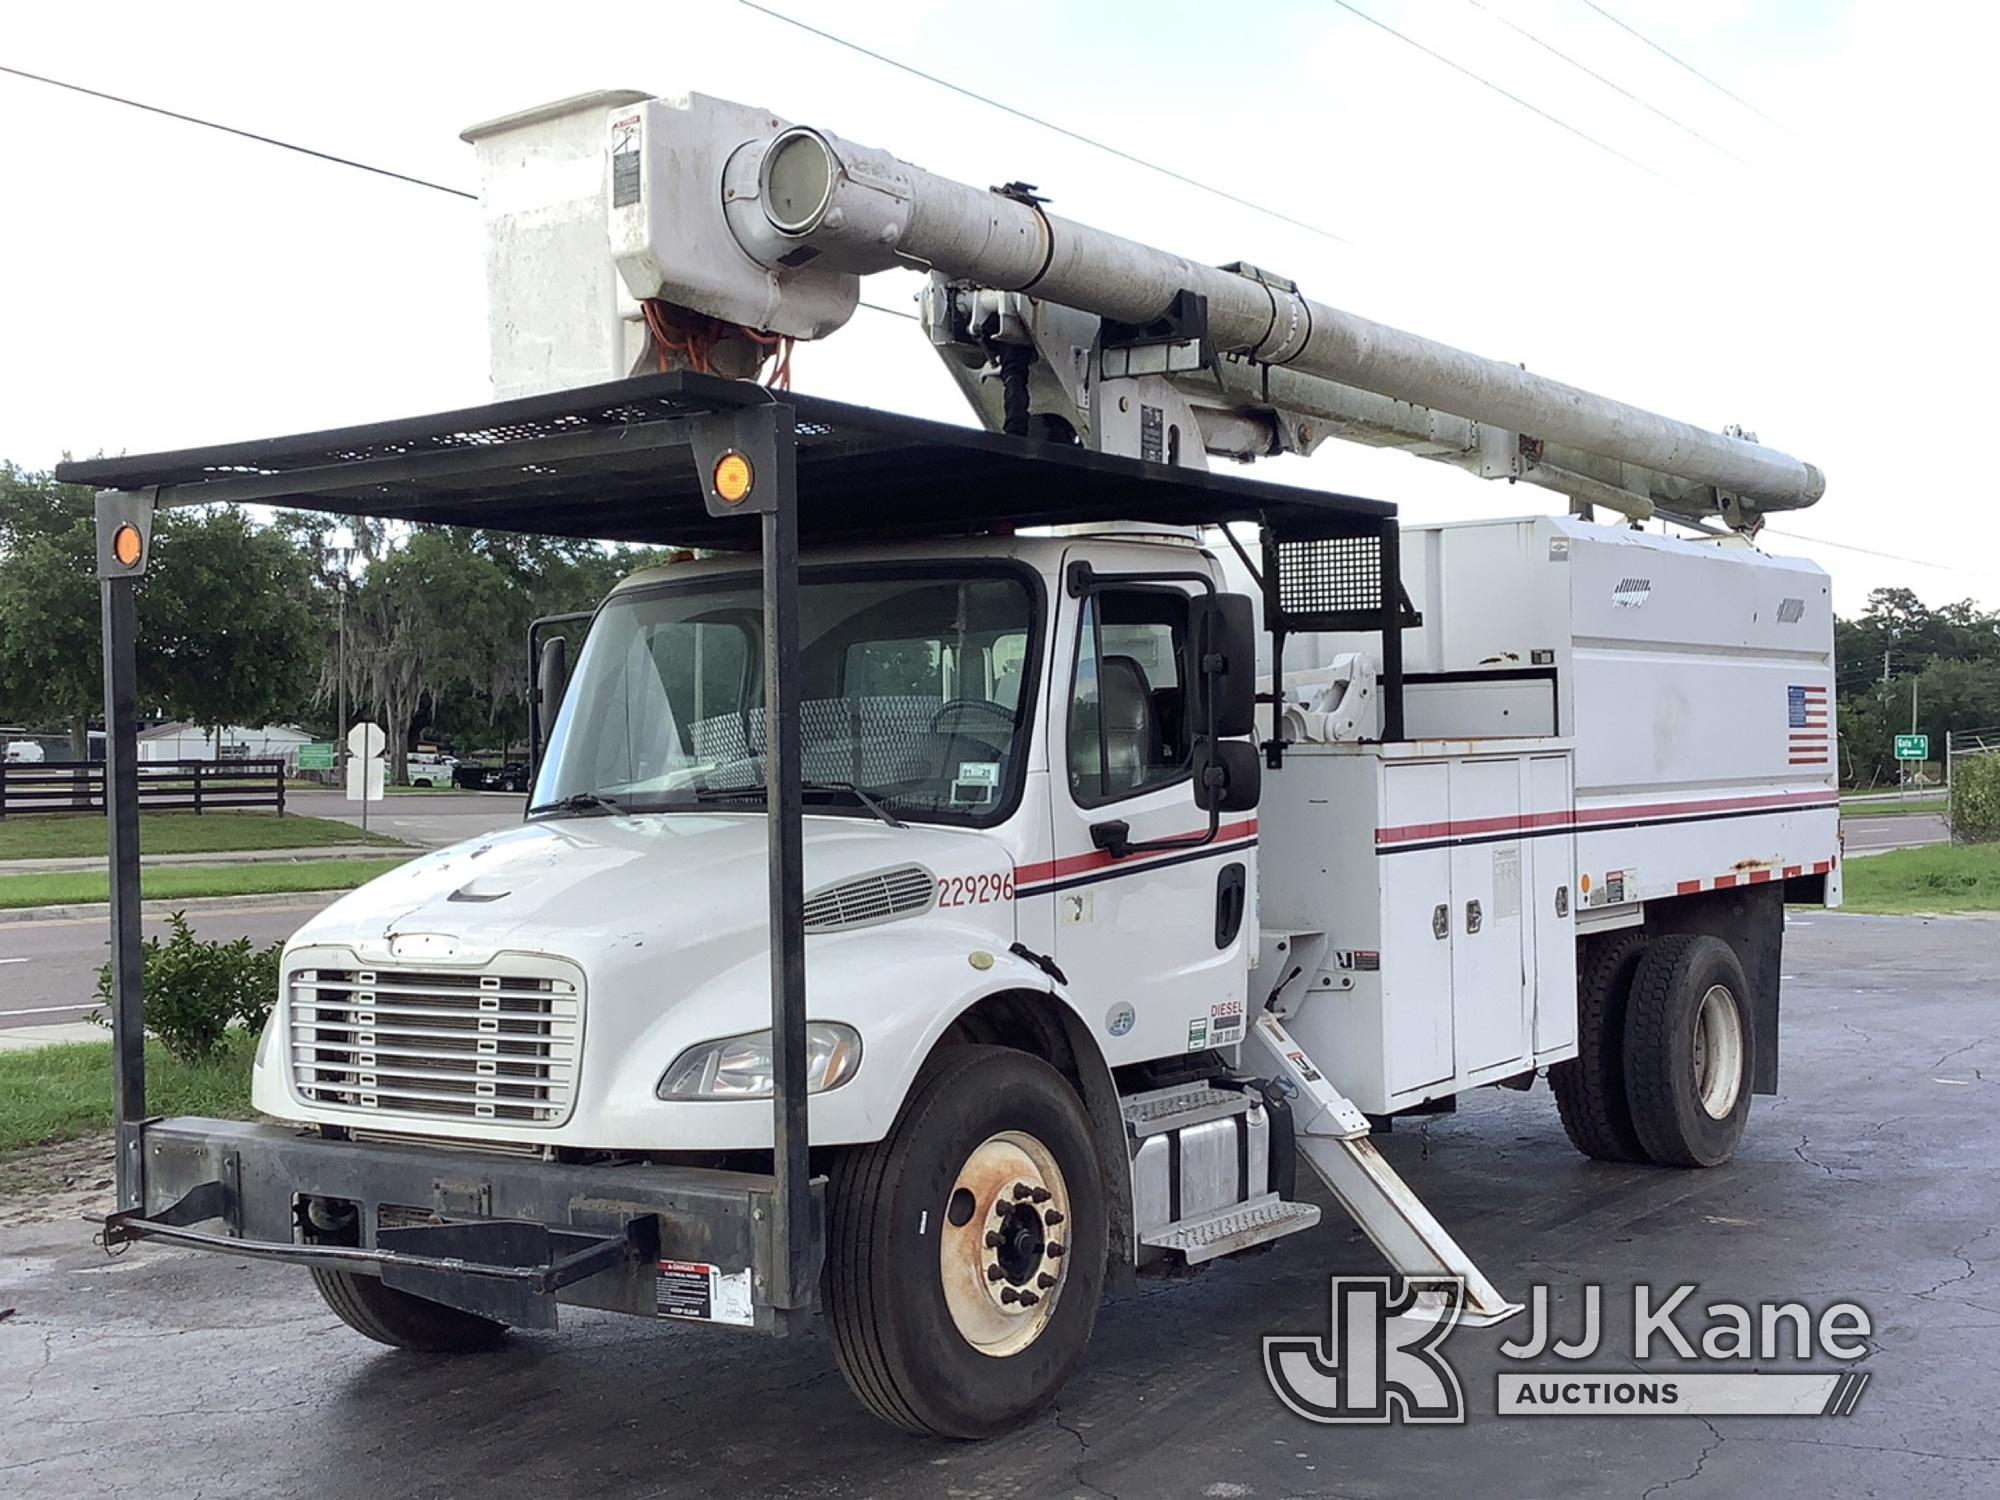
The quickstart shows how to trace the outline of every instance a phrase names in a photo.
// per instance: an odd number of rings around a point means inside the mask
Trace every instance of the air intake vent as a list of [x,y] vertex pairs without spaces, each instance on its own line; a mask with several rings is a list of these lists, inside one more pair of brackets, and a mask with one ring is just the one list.
[[804,927],[807,932],[834,931],[870,925],[928,910],[935,895],[936,881],[929,871],[919,866],[911,865],[887,870],[842,883],[807,896],[804,907]]

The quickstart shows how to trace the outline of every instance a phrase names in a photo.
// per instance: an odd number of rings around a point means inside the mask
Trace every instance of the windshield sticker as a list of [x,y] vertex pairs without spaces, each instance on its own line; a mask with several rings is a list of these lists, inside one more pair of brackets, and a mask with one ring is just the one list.
[[962,785],[997,787],[1000,781],[1000,764],[996,762],[961,762],[958,769],[957,782]]

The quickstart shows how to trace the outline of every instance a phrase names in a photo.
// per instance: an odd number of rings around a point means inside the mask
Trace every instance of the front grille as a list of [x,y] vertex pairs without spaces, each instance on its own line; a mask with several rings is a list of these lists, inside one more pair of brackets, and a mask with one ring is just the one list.
[[317,968],[293,973],[288,996],[288,1031],[293,1081],[302,1100],[332,1107],[411,1117],[554,1125],[566,1120],[574,1100],[580,1045],[583,994],[580,979],[519,973],[496,974]]
[[807,931],[827,931],[867,925],[923,911],[929,907],[935,888],[934,878],[923,867],[911,865],[888,870],[838,884],[807,897],[804,906],[804,926]]

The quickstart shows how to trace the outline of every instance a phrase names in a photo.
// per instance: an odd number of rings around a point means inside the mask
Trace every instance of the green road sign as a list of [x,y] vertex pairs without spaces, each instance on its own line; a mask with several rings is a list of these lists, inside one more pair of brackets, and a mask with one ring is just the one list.
[[332,771],[335,763],[335,746],[330,743],[307,743],[298,748],[297,766],[300,771]]
[[1895,757],[1900,761],[1928,761],[1929,742],[1927,734],[1900,734],[1895,737]]

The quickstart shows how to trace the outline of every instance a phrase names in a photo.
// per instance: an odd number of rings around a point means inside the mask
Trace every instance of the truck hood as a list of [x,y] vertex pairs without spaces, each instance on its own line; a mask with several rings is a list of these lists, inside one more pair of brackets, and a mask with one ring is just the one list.
[[[565,957],[669,939],[681,951],[765,927],[767,908],[767,828],[762,813],[677,813],[540,820],[422,856],[338,900],[299,929],[287,946],[338,944],[365,959],[481,964],[503,951],[545,952]],[[977,831],[908,825],[899,828],[849,817],[807,816],[802,822],[806,893],[874,872],[915,863],[939,878],[1012,870],[1004,843]]]

